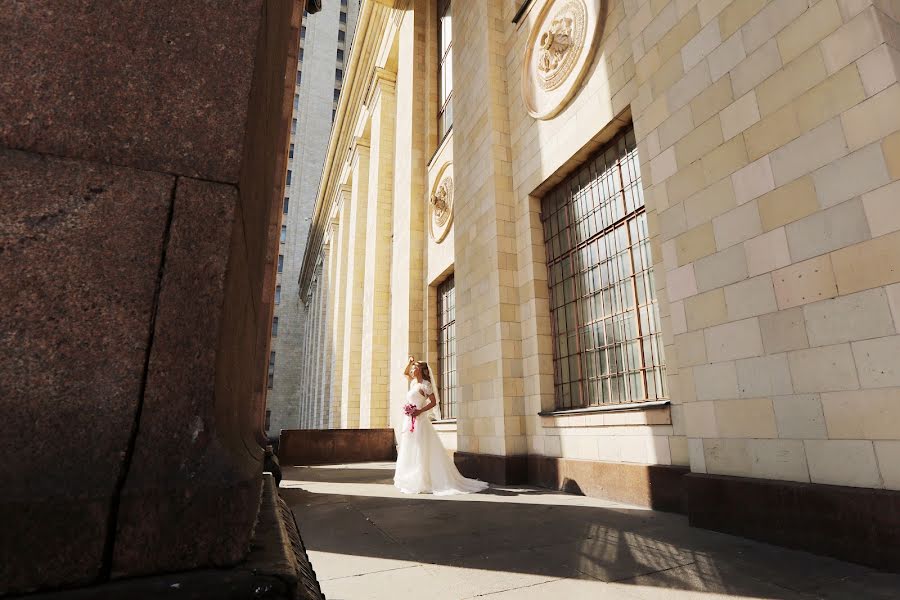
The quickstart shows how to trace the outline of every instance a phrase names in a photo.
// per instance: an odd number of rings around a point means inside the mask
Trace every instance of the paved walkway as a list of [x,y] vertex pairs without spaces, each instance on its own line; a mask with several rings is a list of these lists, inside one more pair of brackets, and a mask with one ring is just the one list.
[[324,593],[329,600],[399,599],[454,600],[481,597],[493,599],[635,599],[710,600],[717,598],[803,599],[900,599],[900,575],[887,574],[846,563],[687,526],[686,518],[627,505],[526,487],[494,487],[478,495],[445,497],[405,496],[392,487],[393,463],[380,463],[311,468],[285,468],[281,491],[295,513]]

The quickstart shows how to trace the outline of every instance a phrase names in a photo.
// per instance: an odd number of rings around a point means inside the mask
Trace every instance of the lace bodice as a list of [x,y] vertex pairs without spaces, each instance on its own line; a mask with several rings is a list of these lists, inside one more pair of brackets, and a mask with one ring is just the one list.
[[424,379],[421,383],[415,382],[412,384],[407,394],[407,400],[413,403],[418,407],[424,406],[428,401],[428,396],[433,393],[433,389],[431,383]]

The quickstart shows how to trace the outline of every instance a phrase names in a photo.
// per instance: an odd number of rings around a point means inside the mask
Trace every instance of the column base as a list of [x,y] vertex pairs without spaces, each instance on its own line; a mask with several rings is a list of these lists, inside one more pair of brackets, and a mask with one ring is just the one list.
[[478,479],[500,485],[528,484],[528,463],[529,457],[525,455],[503,456],[462,452],[456,451],[454,455],[454,461],[460,473],[466,477]]

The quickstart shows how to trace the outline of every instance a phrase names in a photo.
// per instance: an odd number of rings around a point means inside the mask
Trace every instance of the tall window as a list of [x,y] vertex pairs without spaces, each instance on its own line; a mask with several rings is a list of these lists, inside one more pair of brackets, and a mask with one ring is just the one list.
[[547,249],[554,349],[555,394],[557,409],[565,409],[647,401],[667,397],[665,367],[641,181],[634,132],[630,129],[615,138],[585,165],[549,193],[542,201],[542,219]]
[[275,360],[276,351],[270,351],[270,357],[268,367],[268,375],[267,388],[272,390],[274,382]]
[[346,36],[345,31],[341,30],[339,30],[338,33],[338,41],[340,42],[344,42]]
[[286,242],[287,225],[281,225],[281,230],[280,243],[283,244]]
[[277,270],[278,274],[283,272],[284,260],[284,256],[279,254],[277,266]]
[[278,331],[279,319],[277,316],[273,318],[271,333],[272,337],[277,337],[278,335]]
[[438,0],[438,41],[439,63],[438,73],[439,101],[438,123],[439,137],[443,138],[452,126],[453,119],[452,102],[452,25],[450,0]]
[[452,274],[449,278],[439,285],[437,290],[438,300],[437,314],[438,320],[438,367],[439,389],[442,418],[449,419],[457,417],[457,379],[456,358],[455,281]]
[[292,122],[291,129],[291,133],[292,135],[296,134],[297,126],[297,119],[293,117]]
[[292,177],[292,170],[288,169],[287,171],[286,178],[286,185],[291,185]]
[[275,289],[275,296],[274,301],[275,305],[279,305],[281,301],[281,286],[277,285]]
[[337,49],[336,57],[338,61],[339,61],[343,62],[344,58],[344,50],[342,49]]
[[289,147],[289,158],[293,158],[294,156],[294,149],[295,147],[293,143],[291,143]]

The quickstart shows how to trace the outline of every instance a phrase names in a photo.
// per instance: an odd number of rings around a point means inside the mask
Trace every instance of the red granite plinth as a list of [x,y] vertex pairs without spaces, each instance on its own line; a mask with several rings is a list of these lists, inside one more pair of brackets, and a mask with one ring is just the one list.
[[0,149],[0,361],[0,483],[0,590],[88,581],[99,576],[108,530],[108,513],[122,471],[139,404],[166,227],[175,178],[166,175]]
[[172,3],[149,0],[110,3],[93,0],[4,0],[0,6],[0,30],[5,38],[0,44],[0,146],[99,161],[226,182],[237,182],[241,166],[249,95],[261,22],[262,0],[181,0]]
[[384,429],[341,429],[319,430],[282,430],[280,434],[278,453],[279,462],[283,465],[313,465],[392,461],[396,459],[396,451],[394,430],[390,428]]

